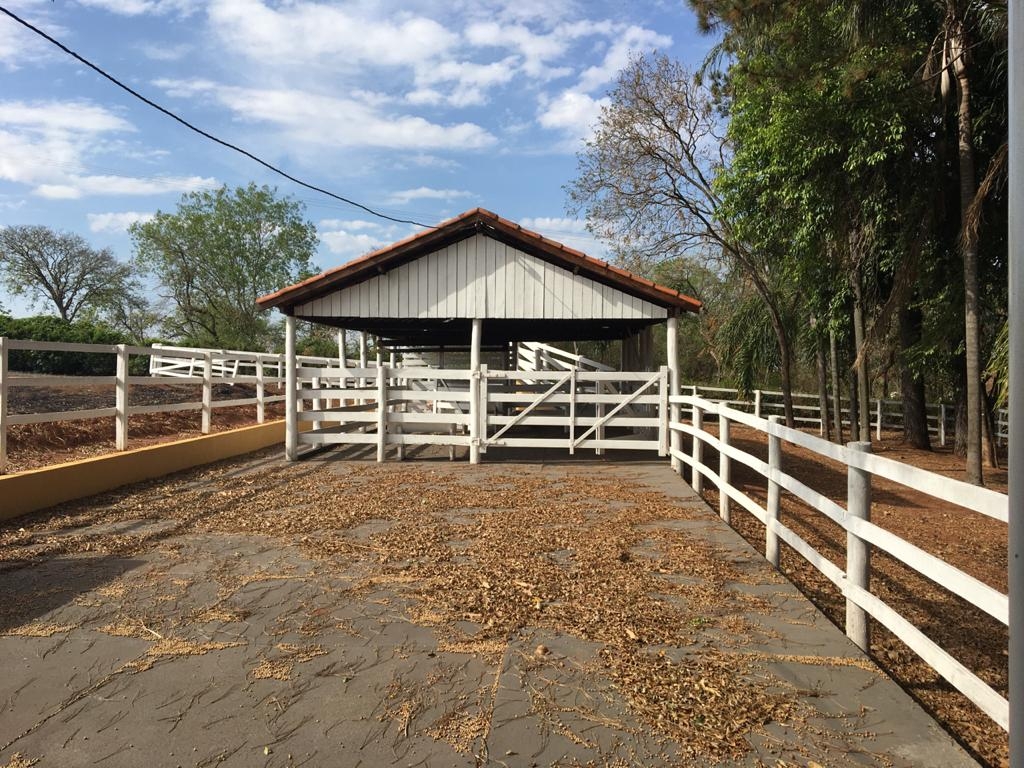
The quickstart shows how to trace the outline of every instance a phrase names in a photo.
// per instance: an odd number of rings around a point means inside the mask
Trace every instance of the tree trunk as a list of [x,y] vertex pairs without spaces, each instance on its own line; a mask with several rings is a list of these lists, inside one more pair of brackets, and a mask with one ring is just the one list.
[[859,441],[870,441],[870,399],[867,360],[867,356],[864,350],[865,338],[864,303],[861,269],[858,264],[851,276],[851,283],[854,295],[853,314],[853,324],[855,347],[855,369],[857,388],[856,399],[858,403],[858,425]]
[[843,440],[842,414],[841,401],[841,394],[839,382],[839,363],[837,342],[835,331],[830,329],[830,336],[829,340],[830,346],[832,388],[833,396],[833,412],[835,439],[837,443],[842,444]]
[[857,442],[863,440],[861,434],[859,412],[860,410],[858,396],[858,385],[856,373],[851,369],[848,373],[849,396],[850,412],[850,438],[852,442]]
[[919,308],[912,309],[904,305],[898,310],[899,341],[900,345],[900,379],[901,397],[903,404],[903,425],[905,441],[915,448],[931,450],[927,419],[924,378],[913,371],[907,361],[907,351],[920,341],[922,316]]
[[957,114],[958,125],[959,184],[961,216],[961,246],[963,259],[965,304],[966,408],[966,481],[979,485],[983,484],[981,441],[982,396],[981,387],[980,326],[978,306],[978,255],[977,228],[969,226],[969,212],[976,193],[976,183],[972,120],[970,102],[970,81],[967,64],[968,48],[967,32],[962,22],[958,19],[953,22],[950,39],[953,64],[959,95]]
[[822,437],[826,440],[831,440],[828,400],[828,384],[826,355],[824,345],[824,340],[819,333],[815,339],[819,405],[819,414],[821,419]]
[[786,425],[791,428],[795,428],[791,379],[791,365],[792,357],[789,339],[781,314],[768,292],[766,287],[760,281],[754,280],[755,285],[765,304],[773,330],[775,334],[780,356],[780,386],[782,393]]

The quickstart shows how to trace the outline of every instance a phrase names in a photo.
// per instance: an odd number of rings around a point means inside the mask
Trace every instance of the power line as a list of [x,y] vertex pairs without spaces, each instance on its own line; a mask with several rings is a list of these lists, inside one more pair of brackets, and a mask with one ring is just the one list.
[[254,161],[275,173],[299,185],[360,209],[376,217],[398,223],[408,224],[431,229],[436,227],[413,220],[397,218],[379,212],[365,205],[301,180],[244,149],[220,138],[196,126],[164,107],[136,91],[48,34],[1,5],[0,12],[33,32],[115,85],[154,109],[162,113],[192,131],[224,147],[232,150]]

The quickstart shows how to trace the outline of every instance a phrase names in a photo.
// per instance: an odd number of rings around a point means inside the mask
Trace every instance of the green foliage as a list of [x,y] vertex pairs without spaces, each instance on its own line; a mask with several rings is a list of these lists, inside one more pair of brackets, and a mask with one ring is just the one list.
[[[0,315],[0,336],[16,339],[72,343],[105,344],[111,345],[130,342],[125,336],[105,324],[86,320],[70,322],[51,316],[38,316],[22,318],[12,318]],[[43,351],[11,350],[9,358],[9,366],[12,370],[41,374],[66,375],[114,375],[116,363],[114,355],[107,353],[53,352]]]
[[163,325],[169,335],[186,344],[206,347],[251,350],[270,350],[280,342],[280,327],[254,304],[257,298],[312,274],[312,257],[318,242],[314,225],[304,218],[304,205],[289,197],[278,197],[275,190],[250,183],[247,187],[189,193],[182,198],[175,213],[158,212],[152,220],[131,226],[138,264],[156,278],[173,311]]

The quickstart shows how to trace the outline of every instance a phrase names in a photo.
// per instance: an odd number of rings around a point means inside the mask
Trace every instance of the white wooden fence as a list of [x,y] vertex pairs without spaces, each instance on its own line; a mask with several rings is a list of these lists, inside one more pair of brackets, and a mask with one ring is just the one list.
[[[670,455],[678,472],[684,464],[692,469],[692,485],[700,492],[706,479],[719,490],[721,518],[729,522],[732,502],[741,506],[765,526],[765,557],[779,568],[779,543],[783,541],[829,579],[846,598],[846,630],[849,637],[865,651],[869,651],[869,617],[876,619],[1004,729],[1008,729],[1009,715],[1008,701],[869,589],[870,551],[874,546],[1006,625],[1009,612],[1008,596],[875,524],[870,521],[870,478],[877,476],[962,507],[969,513],[982,514],[1005,523],[1009,520],[1007,496],[870,453],[870,443],[852,443],[844,447],[781,424],[779,415],[764,418],[693,395],[670,398],[672,404],[691,414],[690,423],[673,420],[669,427],[675,435],[689,435],[693,442],[689,454],[681,449],[681,441],[674,439]],[[846,569],[830,561],[779,519],[781,492],[787,491],[847,531]],[[783,471],[783,458],[785,443],[796,445],[847,466],[849,487],[846,509]],[[767,435],[769,461],[765,462],[730,445],[729,426],[733,423],[743,424]],[[767,503],[765,508],[734,486],[730,479],[732,462],[743,464],[764,477]],[[711,446],[720,454],[717,468],[704,464],[704,446]],[[717,417],[718,436],[702,428],[707,417]]]
[[[738,389],[695,385],[685,385],[684,389],[699,397],[733,406],[740,410],[748,411],[759,417],[784,413],[782,391],[754,390],[749,398],[744,398]],[[897,400],[873,399],[870,420],[876,439],[880,439],[883,429],[903,430],[903,401]],[[947,438],[955,435],[955,407],[944,403],[926,403],[926,416],[929,433],[936,436],[942,446],[946,446]],[[816,426],[823,433],[819,395],[793,392],[794,418],[797,425]],[[1000,445],[1005,445],[1008,439],[1008,410],[998,409],[995,415],[995,430],[997,441]],[[842,400],[841,416],[844,427],[850,428],[850,409],[846,400]],[[829,409],[833,405],[830,398]]]
[[[115,446],[118,451],[126,450],[129,444],[130,417],[139,414],[196,410],[201,412],[201,433],[210,433],[214,409],[255,404],[257,421],[263,424],[266,405],[284,400],[282,367],[284,355],[207,349],[70,343],[23,340],[0,338],[0,474],[5,473],[8,462],[8,427],[19,425],[102,418],[113,418],[115,423]],[[10,408],[11,392],[16,389],[34,387],[84,388],[109,387],[114,396],[114,405],[109,407],[16,414]],[[10,353],[17,350],[105,355],[112,358],[114,375],[94,376],[28,375],[9,370]],[[153,376],[173,376],[173,383],[197,385],[198,399],[190,402],[130,405],[130,393],[133,386],[156,383]],[[218,383],[250,383],[256,386],[256,396],[222,400],[213,400],[213,386]],[[131,375],[129,363],[132,356],[149,357],[150,376]],[[302,357],[305,366],[338,365],[338,358]]]
[[[389,446],[395,446],[398,459],[404,455],[404,446],[426,444],[469,447],[472,461],[491,447],[526,448],[562,448],[573,454],[576,450],[639,449],[668,454],[668,368],[654,372],[558,371],[496,370],[483,365],[478,370],[393,367],[383,365],[373,369],[330,368],[317,369],[298,367],[297,407],[303,421],[312,421],[315,429],[297,434],[299,445],[375,444],[378,460],[383,461]],[[437,408],[438,403],[453,404],[451,410]],[[358,402],[349,405],[340,395]]]

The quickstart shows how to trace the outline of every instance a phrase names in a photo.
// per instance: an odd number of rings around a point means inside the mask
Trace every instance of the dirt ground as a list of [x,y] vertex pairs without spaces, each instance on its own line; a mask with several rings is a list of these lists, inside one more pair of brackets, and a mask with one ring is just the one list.
[[[113,418],[10,426],[8,433],[8,472],[12,473],[110,453],[115,450],[115,430]],[[110,385],[83,387],[11,387],[10,413],[26,413],[83,410],[115,406],[113,389]],[[200,435],[201,413],[194,411],[131,415],[129,425],[129,448],[136,448]],[[193,384],[159,383],[133,386],[130,390],[130,405],[169,404],[200,401],[200,386]],[[215,432],[256,424],[256,409],[256,404],[213,409],[211,429]],[[213,401],[255,397],[255,384],[218,384],[213,387]],[[282,402],[266,406],[266,418],[282,418],[284,410]],[[277,394],[276,389],[268,387],[268,394]]]
[[349,460],[337,451],[287,465],[270,451],[66,505],[0,525],[0,656],[5,660],[0,692],[0,766],[297,766],[301,765],[530,766],[969,766],[973,763],[934,722],[680,481],[662,461],[470,465],[427,460],[381,465]]
[[[1005,626],[884,553],[873,553],[871,590],[1006,697],[1008,684],[1008,630]],[[872,521],[1003,592],[1007,590],[1007,525],[888,481],[873,479]],[[889,632],[876,624],[872,642],[872,657],[985,765],[1008,766],[1008,735]],[[845,565],[845,533],[827,518],[786,493],[782,494],[782,521],[840,567]],[[788,443],[784,447],[784,471],[845,506],[847,475],[842,466]],[[845,623],[845,601],[832,584],[790,548],[783,544],[782,571],[840,628]],[[947,447],[925,452],[904,445],[898,433],[883,434],[883,441],[873,443],[873,452],[960,480],[963,476],[963,461]],[[760,552],[764,551],[764,527],[740,507],[732,505],[732,526]],[[743,450],[766,461],[768,448],[761,433],[733,424],[729,440]],[[766,494],[763,478],[733,462],[733,483],[764,506]],[[988,487],[1005,493],[1007,480],[1005,470],[986,470]],[[719,495],[713,489],[703,495],[716,510]],[[705,449],[713,467],[717,465],[717,451]]]

